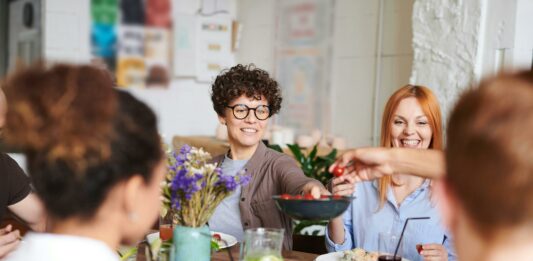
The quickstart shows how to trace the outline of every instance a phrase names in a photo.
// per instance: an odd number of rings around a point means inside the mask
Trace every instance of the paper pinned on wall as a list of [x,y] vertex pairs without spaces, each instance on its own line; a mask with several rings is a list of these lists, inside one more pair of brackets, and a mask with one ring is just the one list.
[[145,30],[145,65],[147,70],[146,81],[146,87],[152,87],[165,88],[169,86],[170,80],[169,70],[170,66],[170,45],[169,47],[170,41],[169,31],[165,28],[147,27]]
[[177,77],[192,77],[196,76],[196,29],[196,15],[190,15],[180,14],[178,15],[174,15],[174,24],[173,28],[174,32],[173,51],[173,74]]
[[231,42],[232,20],[230,16],[226,14],[219,14],[215,16],[200,16],[196,25],[196,39],[197,43],[196,56],[196,76],[198,81],[205,82],[211,82],[222,70],[230,67],[234,62],[234,57],[232,54]]
[[129,25],[122,25],[118,27],[119,43],[117,69],[117,84],[121,87],[145,87],[146,68],[144,56],[145,30],[143,26]]

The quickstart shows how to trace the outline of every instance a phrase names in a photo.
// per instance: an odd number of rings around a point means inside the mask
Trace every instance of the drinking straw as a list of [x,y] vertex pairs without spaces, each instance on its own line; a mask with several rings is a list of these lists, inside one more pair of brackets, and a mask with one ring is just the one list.
[[430,217],[410,217],[412,218],[407,218],[405,222],[399,239],[393,256],[393,260],[396,260],[396,256],[399,249],[400,244],[402,239],[407,225],[410,220],[415,220],[430,219]]

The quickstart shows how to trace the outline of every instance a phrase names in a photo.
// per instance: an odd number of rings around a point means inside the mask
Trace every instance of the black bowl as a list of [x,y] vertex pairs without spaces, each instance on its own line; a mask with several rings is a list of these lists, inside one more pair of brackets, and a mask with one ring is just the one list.
[[329,220],[339,216],[344,213],[344,212],[352,201],[354,197],[348,196],[329,196],[325,198],[309,200],[303,199],[284,199],[277,195],[272,197],[274,199],[279,210],[285,213],[294,219],[301,220]]

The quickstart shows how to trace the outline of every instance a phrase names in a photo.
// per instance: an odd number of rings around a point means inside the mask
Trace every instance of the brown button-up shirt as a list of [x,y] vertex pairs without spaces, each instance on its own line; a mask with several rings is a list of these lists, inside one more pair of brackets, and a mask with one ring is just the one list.
[[[288,194],[295,195],[301,193],[304,185],[310,182],[316,182],[317,186],[322,186],[321,183],[311,178],[306,177],[301,169],[293,158],[287,155],[268,148],[261,142],[260,142],[255,152],[244,167],[247,174],[252,176],[249,185],[242,187],[239,204],[242,226],[244,230],[251,228],[263,227],[270,228],[281,228],[285,229],[283,248],[288,250],[292,250],[292,223],[290,217],[278,210],[272,197],[273,195]],[[220,155],[214,158],[214,162],[220,162],[224,159],[224,155]]]

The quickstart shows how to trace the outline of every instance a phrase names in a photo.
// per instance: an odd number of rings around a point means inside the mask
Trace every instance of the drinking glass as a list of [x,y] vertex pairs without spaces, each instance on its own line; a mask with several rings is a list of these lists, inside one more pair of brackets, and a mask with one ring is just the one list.
[[[401,261],[402,250],[402,246],[403,242],[400,242],[399,247],[398,243],[400,239],[400,235],[389,232],[380,232],[378,239],[378,248],[379,256],[378,261]],[[394,258],[394,253],[398,246],[398,250]]]
[[172,250],[170,246],[168,246],[162,245],[160,249],[159,250],[158,257],[157,261],[170,261],[171,251]]
[[240,260],[248,261],[269,260],[275,261],[279,260],[279,261],[283,260],[281,253],[284,233],[284,229],[262,228],[256,228],[254,229],[246,229],[244,237],[244,241],[241,246],[240,256]]
[[168,214],[164,217],[160,216],[159,219],[159,227],[160,237],[162,241],[166,241],[172,238],[173,236],[173,227],[174,229],[173,221],[173,216],[172,214]]

